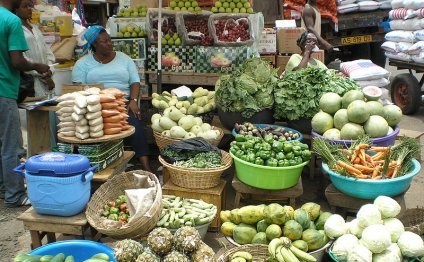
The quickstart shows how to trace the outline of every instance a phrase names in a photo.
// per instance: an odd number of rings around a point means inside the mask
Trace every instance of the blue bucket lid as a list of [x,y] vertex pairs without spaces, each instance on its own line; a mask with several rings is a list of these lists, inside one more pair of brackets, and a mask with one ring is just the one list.
[[56,152],[49,152],[39,155],[33,156],[26,161],[25,166],[25,170],[32,175],[60,176],[67,176],[76,175],[80,174],[90,168],[90,163],[89,159],[85,156],[76,154],[67,154]]

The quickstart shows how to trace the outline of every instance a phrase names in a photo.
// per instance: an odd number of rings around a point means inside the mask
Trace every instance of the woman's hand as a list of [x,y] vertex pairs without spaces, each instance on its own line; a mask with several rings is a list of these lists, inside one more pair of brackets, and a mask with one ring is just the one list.
[[128,110],[132,112],[137,119],[141,120],[141,117],[140,110],[136,101],[132,100],[130,100],[128,108]]

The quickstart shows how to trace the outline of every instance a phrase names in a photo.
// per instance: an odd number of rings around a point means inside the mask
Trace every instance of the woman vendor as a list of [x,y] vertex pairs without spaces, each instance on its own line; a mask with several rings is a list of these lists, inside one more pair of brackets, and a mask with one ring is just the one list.
[[303,69],[307,67],[316,67],[324,69],[328,68],[320,61],[311,57],[314,51],[318,49],[317,44],[317,37],[312,33],[305,31],[300,37],[297,41],[297,45],[301,48],[301,54],[293,54],[290,58],[285,68],[285,72],[289,72],[298,70]]
[[128,141],[135,151],[135,155],[141,163],[144,170],[151,171],[149,165],[147,140],[144,131],[144,125],[141,120],[141,113],[138,105],[138,101],[140,86],[140,78],[135,64],[130,57],[121,52],[117,52],[113,51],[111,38],[102,26],[92,26],[84,33],[83,38],[86,42],[85,47],[90,49],[90,53],[78,60],[73,69],[72,74],[72,81],[75,83],[99,83],[103,84],[105,88],[117,88],[128,94],[129,101],[127,105],[129,118],[128,120],[129,124],[135,127],[135,133],[128,138]]

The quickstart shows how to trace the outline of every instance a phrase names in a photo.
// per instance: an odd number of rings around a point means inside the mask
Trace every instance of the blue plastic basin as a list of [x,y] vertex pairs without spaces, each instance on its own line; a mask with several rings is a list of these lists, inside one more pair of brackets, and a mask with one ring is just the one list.
[[330,170],[328,166],[324,163],[322,163],[322,167],[325,172],[329,174],[330,179],[332,182],[335,188],[347,195],[363,199],[374,199],[381,195],[392,197],[400,194],[406,191],[410,185],[414,176],[418,175],[420,171],[421,167],[420,163],[415,159],[412,161],[413,165],[408,173],[403,176],[391,179],[376,180],[362,179],[356,179],[351,177],[343,176]]
[[114,255],[113,249],[103,244],[97,242],[86,240],[67,240],[63,241],[60,241],[44,245],[36,249],[32,250],[29,254],[40,255],[55,255],[59,253],[64,253],[65,256],[73,255],[76,262],[81,262],[90,258],[94,255],[100,253],[106,253],[109,257],[111,262],[116,262]]
[[[296,140],[302,141],[303,137],[302,138],[302,133],[294,129],[282,126],[277,125],[261,124],[253,124],[255,127],[260,128],[272,127],[275,128],[284,128],[285,131],[292,131],[293,133],[297,133],[299,136],[299,138],[295,139]],[[232,135],[235,137],[237,135],[234,129],[232,129]],[[294,140],[290,140],[293,141],[295,141]]]

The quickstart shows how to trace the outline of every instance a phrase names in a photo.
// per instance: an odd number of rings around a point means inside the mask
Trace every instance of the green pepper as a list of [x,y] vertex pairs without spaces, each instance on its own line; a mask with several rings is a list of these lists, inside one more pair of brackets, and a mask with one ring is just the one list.
[[296,165],[296,161],[294,159],[290,159],[289,161],[289,165],[291,166],[295,166]]
[[236,141],[239,142],[244,142],[248,139],[243,135],[237,134],[235,138]]
[[256,157],[260,157],[260,158],[265,160],[270,158],[271,156],[271,152],[269,151],[265,151],[261,150],[261,151],[256,152]]
[[271,144],[273,143],[273,134],[267,134],[266,136],[265,134],[264,140],[266,143]]
[[304,150],[309,150],[309,146],[307,144],[301,143],[298,145]]
[[281,167],[283,167],[285,162],[285,160],[279,160],[278,162],[278,166]]
[[289,160],[293,158],[294,158],[294,153],[292,152],[290,152],[285,155],[286,159],[290,159]]
[[276,155],[276,159],[279,160],[284,160],[285,158],[285,156],[283,152],[278,152]]
[[244,161],[248,162],[248,158],[247,155],[243,154],[240,158]]
[[246,161],[253,163],[255,162],[256,157],[254,152],[250,152],[247,154],[247,158],[248,160]]
[[283,143],[287,141],[287,140],[284,136],[280,136],[278,140],[278,141]]
[[109,220],[112,220],[117,221],[118,219],[118,214],[114,213],[112,215],[111,213],[108,217]]
[[279,152],[277,151],[282,151],[284,146],[284,143],[283,143],[279,141],[274,141],[272,144],[272,148],[273,150]]
[[269,151],[271,151],[272,147],[271,145],[265,142],[263,142],[262,145],[262,150]]
[[254,145],[254,149],[257,151],[263,150],[262,149],[262,143],[257,143]]
[[298,165],[303,163],[303,161],[301,157],[297,156],[294,158],[294,160],[296,164],[294,165]]
[[266,162],[266,166],[275,167],[279,166],[278,165],[278,160],[274,158],[269,158],[271,159],[267,159]]
[[237,150],[234,154],[237,158],[241,158],[244,154],[245,153],[241,150]]
[[287,159],[284,160],[284,165],[285,167],[290,166],[289,160]]
[[302,151],[302,157],[303,161],[307,161],[310,160],[312,152],[311,154],[311,151],[307,150],[303,150],[305,151]]
[[287,142],[284,144],[284,145],[283,149],[285,153],[290,153],[293,149],[293,145],[291,143]]
[[255,159],[255,164],[258,165],[264,165],[264,160],[262,158],[258,157]]
[[302,154],[302,150],[300,146],[294,146],[293,148],[293,152],[295,156],[301,156]]

